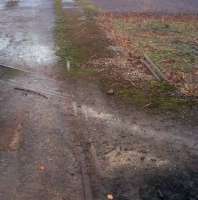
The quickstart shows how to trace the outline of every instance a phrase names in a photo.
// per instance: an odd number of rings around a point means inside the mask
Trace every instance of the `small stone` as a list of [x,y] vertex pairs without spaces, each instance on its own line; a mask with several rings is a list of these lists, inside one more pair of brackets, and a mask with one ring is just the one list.
[[109,95],[113,95],[114,94],[114,90],[112,89],[111,89],[107,91],[108,96]]
[[144,155],[143,157],[142,155],[140,158],[141,161],[144,161],[145,159]]
[[112,194],[107,194],[107,199],[109,200],[113,200],[114,198]]
[[124,49],[118,46],[112,46],[112,45],[107,48],[107,49],[113,52],[114,52],[115,55],[122,55],[124,53]]
[[158,161],[154,158],[151,158],[152,163],[153,162],[154,162]]
[[44,167],[46,166],[41,165],[40,164],[39,169],[42,173],[43,170],[44,172],[46,168]]

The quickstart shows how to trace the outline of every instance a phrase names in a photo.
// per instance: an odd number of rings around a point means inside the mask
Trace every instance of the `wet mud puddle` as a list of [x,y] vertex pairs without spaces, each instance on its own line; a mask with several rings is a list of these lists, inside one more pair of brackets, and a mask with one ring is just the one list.
[[36,71],[43,70],[50,72],[51,67],[56,63],[57,59],[55,55],[56,49],[54,42],[53,35],[54,23],[53,2],[37,0],[33,1],[34,0],[22,1],[24,0],[16,1],[6,1],[0,1],[0,20],[1,24],[0,39],[0,64],[4,64],[10,66],[20,66],[21,69]]
[[24,8],[37,8],[35,7],[39,8],[37,7],[42,6],[45,4],[48,5],[44,2],[46,1],[36,0],[13,0],[15,1],[9,0],[1,0],[0,7],[0,9],[9,9]]

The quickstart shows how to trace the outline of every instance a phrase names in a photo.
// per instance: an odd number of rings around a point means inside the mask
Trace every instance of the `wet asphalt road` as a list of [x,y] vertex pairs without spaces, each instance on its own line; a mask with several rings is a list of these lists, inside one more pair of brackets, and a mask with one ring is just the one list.
[[[57,63],[53,33],[55,18],[54,4],[52,0],[22,0],[17,4],[8,5],[5,0],[0,2],[0,60],[1,64],[13,66],[25,71],[0,68],[0,200],[41,200],[45,199],[54,200],[77,200],[106,199],[106,194],[112,192],[119,199],[142,199],[141,186],[146,185],[149,178],[154,179],[161,173],[166,177],[174,177],[174,170],[191,178],[188,184],[195,188],[196,181],[190,176],[198,171],[197,125],[183,124],[165,117],[151,116],[131,106],[124,105],[117,100],[102,93],[98,84],[88,81],[66,77],[62,79],[57,78],[61,71]],[[196,190],[192,195],[197,195]]]
[[108,11],[129,12],[141,12],[162,13],[177,14],[182,13],[192,13],[197,14],[198,12],[198,1],[196,0],[121,0],[123,1],[117,0],[92,0],[94,3],[103,9]]
[[[69,146],[74,144],[70,129],[71,111],[72,104],[59,106],[59,98],[56,98],[59,85],[54,81],[48,80],[50,74],[57,73],[54,67],[56,63],[55,48],[53,36],[54,24],[55,17],[53,0],[24,0],[17,3],[8,4],[6,1],[0,3],[0,56],[1,64],[14,66],[33,73],[37,73],[36,77],[28,73],[24,73],[14,70],[0,69],[1,78],[0,95],[0,181],[0,200],[51,199],[62,199],[66,198],[75,199],[82,199],[83,193],[80,170],[78,162],[74,156],[75,152]],[[49,74],[48,78],[38,78],[42,74]],[[50,97],[55,98],[55,104],[50,99]],[[28,92],[26,91],[37,91],[37,93]],[[30,89],[28,90],[19,90],[22,88]],[[65,102],[68,97],[63,97]],[[53,90],[53,95],[49,90]],[[38,94],[45,93],[42,95]]]

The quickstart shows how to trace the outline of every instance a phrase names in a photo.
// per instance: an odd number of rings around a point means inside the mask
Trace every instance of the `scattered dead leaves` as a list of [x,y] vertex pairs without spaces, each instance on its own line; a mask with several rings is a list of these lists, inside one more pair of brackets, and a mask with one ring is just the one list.
[[[153,79],[152,75],[147,71],[145,67],[140,61],[144,51],[154,52],[159,51],[161,47],[160,45],[156,46],[153,40],[157,38],[163,39],[163,45],[166,45],[166,41],[170,40],[178,41],[183,40],[181,45],[183,45],[189,50],[196,54],[197,51],[196,46],[185,46],[190,38],[194,41],[193,44],[197,44],[198,38],[196,37],[197,29],[193,26],[196,22],[197,18],[193,16],[161,16],[163,17],[148,15],[138,15],[105,13],[99,16],[97,22],[106,35],[109,40],[111,40],[114,45],[123,49],[123,52],[119,55],[109,59],[102,59],[93,61],[94,65],[101,71],[105,72],[105,70],[116,76],[116,78],[126,80],[133,84],[138,85],[144,83]],[[198,96],[198,70],[195,66],[192,70],[185,71],[180,68],[175,69],[176,61],[180,64],[183,62],[183,56],[180,55],[174,59],[174,53],[178,50],[173,48],[172,51],[168,52],[168,56],[160,55],[159,60],[164,66],[162,70],[170,84],[176,86],[180,92],[187,96]],[[192,31],[188,36],[185,32],[180,33],[179,31],[184,29],[189,26]],[[142,50],[138,45],[136,39],[142,40],[144,46]],[[137,26],[141,26],[140,31]],[[115,27],[119,25],[119,28]],[[132,34],[135,37],[131,37]],[[187,60],[186,62],[192,62]],[[175,43],[177,46],[178,42]]]

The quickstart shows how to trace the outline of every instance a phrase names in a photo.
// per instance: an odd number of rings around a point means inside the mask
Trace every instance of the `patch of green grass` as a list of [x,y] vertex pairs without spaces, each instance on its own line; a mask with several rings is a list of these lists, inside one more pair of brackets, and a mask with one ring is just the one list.
[[134,103],[140,107],[141,108],[147,107],[147,108],[156,110],[160,112],[163,111],[169,111],[178,112],[178,113],[183,111],[186,109],[191,108],[192,105],[195,105],[195,102],[190,102],[190,101],[186,99],[182,99],[181,97],[172,96],[170,95],[171,89],[173,93],[176,90],[171,87],[172,86],[165,85],[161,83],[155,86],[153,86],[146,92],[143,90],[138,89],[134,88],[121,88],[117,91],[117,95],[121,97],[130,102]]
[[95,70],[89,69],[81,68],[81,66],[86,64],[92,57],[97,58],[106,57],[109,53],[107,48],[108,42],[106,38],[99,28],[96,24],[94,16],[97,14],[97,10],[89,1],[85,0],[78,0],[79,5],[83,8],[84,12],[83,13],[79,10],[74,11],[70,11],[62,9],[61,0],[56,0],[56,9],[57,17],[55,34],[56,36],[56,42],[58,47],[57,54],[59,57],[62,64],[66,66],[68,61],[71,63],[71,67],[72,71],[70,74],[75,74],[73,73],[82,74],[95,74],[89,72]]
[[181,30],[176,26],[174,25],[176,24],[167,23],[169,22],[164,22],[160,20],[150,20],[152,21],[148,21],[148,23],[146,23],[143,29],[145,31],[150,31],[164,33],[176,33],[180,34],[181,32]]
[[142,89],[129,86],[123,85],[119,83],[115,84],[115,81],[106,80],[102,80],[102,87],[104,90],[108,90],[109,88],[113,88],[115,92],[116,97],[117,96],[126,102],[131,103],[135,105],[139,108],[141,109],[145,109],[149,111],[161,113],[166,112],[168,111],[173,113],[178,114],[185,112],[187,110],[192,109],[193,106],[198,106],[198,102],[184,98],[180,98],[182,97],[176,95],[176,88],[166,83],[162,82],[153,81],[147,84],[147,88]]

